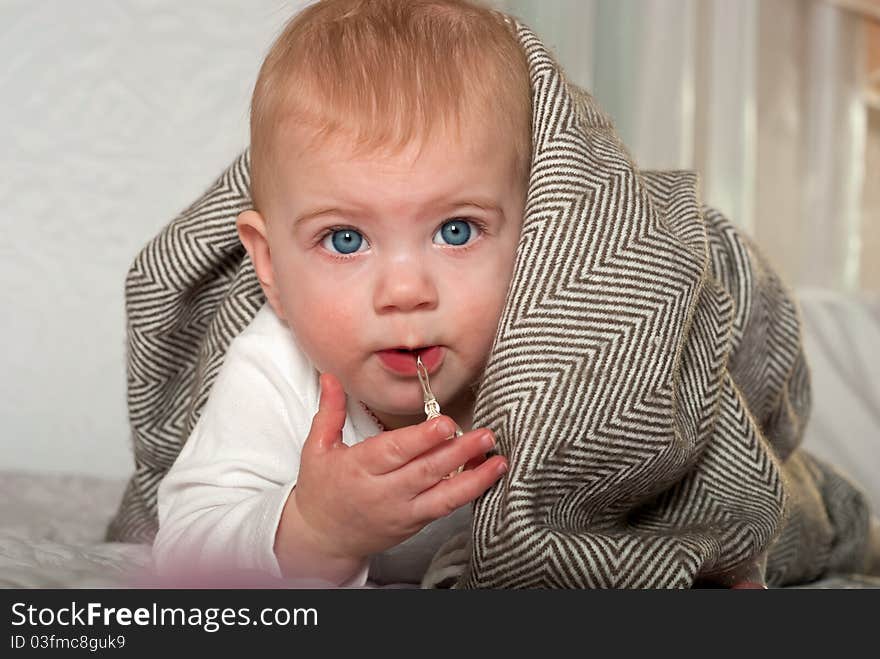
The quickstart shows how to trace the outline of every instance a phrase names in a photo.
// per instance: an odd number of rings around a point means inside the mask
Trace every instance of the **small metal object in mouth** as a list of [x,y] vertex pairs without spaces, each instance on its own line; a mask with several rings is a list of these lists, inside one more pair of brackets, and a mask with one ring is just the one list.
[[[431,419],[435,418],[441,414],[439,404],[431,390],[428,373],[419,356],[417,356],[416,364],[418,375],[423,392],[424,408],[427,419]],[[464,466],[462,465],[455,471],[443,477],[443,479],[448,479],[463,471]],[[456,423],[455,428],[455,436],[456,438],[464,434],[461,428]]]

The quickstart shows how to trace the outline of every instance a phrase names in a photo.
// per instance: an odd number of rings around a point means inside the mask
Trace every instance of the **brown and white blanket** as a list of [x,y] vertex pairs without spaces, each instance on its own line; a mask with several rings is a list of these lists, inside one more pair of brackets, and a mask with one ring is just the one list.
[[[639,171],[593,98],[568,82],[552,55],[525,25],[514,24],[529,61],[533,94],[533,154],[527,203],[512,281],[476,404],[474,424],[492,428],[511,466],[506,478],[475,502],[473,528],[439,552],[424,585],[493,588],[689,587],[749,563],[769,550],[767,575],[771,584],[801,583],[833,572],[860,572],[868,559],[870,513],[861,492],[840,475],[798,449],[810,407],[809,372],[802,353],[798,312],[795,301],[751,243],[718,213],[702,205],[695,173]],[[156,489],[196,422],[230,341],[247,325],[264,300],[235,228],[236,214],[250,207],[247,152],[192,206],[163,229],[136,258],[126,281],[128,324],[128,398],[137,466],[108,534],[111,539],[150,542],[156,531]]]

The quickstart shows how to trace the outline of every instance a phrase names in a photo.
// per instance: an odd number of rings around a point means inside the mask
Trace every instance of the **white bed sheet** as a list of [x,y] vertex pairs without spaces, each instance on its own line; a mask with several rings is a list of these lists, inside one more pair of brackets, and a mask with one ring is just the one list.
[[146,545],[102,542],[106,525],[118,505],[125,482],[78,475],[1,472],[0,478],[0,588],[124,587],[144,581],[150,566],[150,548]]

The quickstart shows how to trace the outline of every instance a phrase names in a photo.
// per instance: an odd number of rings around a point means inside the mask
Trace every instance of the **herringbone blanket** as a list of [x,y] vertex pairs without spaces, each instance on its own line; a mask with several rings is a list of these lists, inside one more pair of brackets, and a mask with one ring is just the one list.
[[[831,570],[859,571],[866,557],[869,513],[863,498],[843,477],[797,450],[810,407],[809,378],[801,347],[798,313],[792,298],[759,254],[721,215],[700,205],[697,176],[688,172],[645,172],[637,169],[594,99],[568,82],[552,56],[528,28],[517,23],[518,35],[529,59],[533,94],[533,159],[526,210],[511,285],[476,404],[474,426],[491,426],[511,466],[506,478],[475,502],[473,530],[438,554],[427,584],[467,587],[684,587],[754,560],[770,548],[768,579],[777,584],[811,580]],[[193,427],[231,340],[247,325],[264,301],[251,264],[236,236],[235,215],[250,207],[247,152],[199,200],[165,228],[136,258],[127,278],[129,408],[137,468],[108,534],[111,539],[150,542],[156,531],[156,489]]]

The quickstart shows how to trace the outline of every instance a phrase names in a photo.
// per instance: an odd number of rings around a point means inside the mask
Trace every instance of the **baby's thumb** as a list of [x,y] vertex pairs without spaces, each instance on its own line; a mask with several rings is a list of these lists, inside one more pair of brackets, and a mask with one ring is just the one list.
[[346,417],[346,394],[339,380],[333,375],[329,373],[320,375],[320,390],[319,409],[313,419],[307,442],[319,450],[325,450],[342,443],[342,430]]

